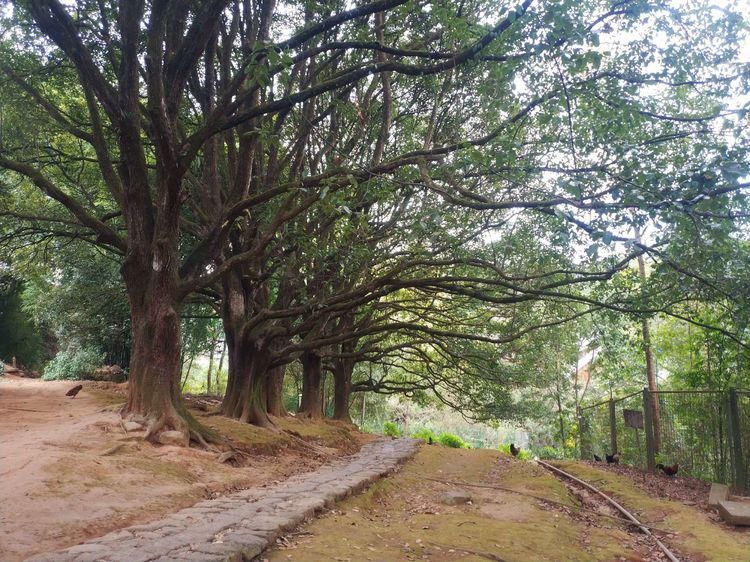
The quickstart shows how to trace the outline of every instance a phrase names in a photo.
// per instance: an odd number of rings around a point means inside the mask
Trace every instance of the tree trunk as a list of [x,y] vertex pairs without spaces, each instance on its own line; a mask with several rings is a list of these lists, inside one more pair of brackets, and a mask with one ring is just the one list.
[[336,360],[333,371],[334,383],[334,408],[333,419],[343,421],[348,423],[352,423],[349,410],[350,408],[350,403],[353,369],[354,365],[353,361],[345,359]]
[[559,379],[556,382],[557,388],[556,399],[558,411],[559,422],[561,443],[561,448],[565,448],[566,437],[564,417],[561,399],[561,391]]
[[285,366],[273,367],[269,372],[267,388],[266,390],[267,408],[269,414],[278,417],[282,417],[288,415],[283,403],[283,387],[285,372]]
[[[649,390],[652,394],[651,404],[653,429],[654,445],[655,452],[658,453],[661,449],[661,443],[660,428],[661,430],[660,416],[659,395],[655,393],[658,391],[658,386],[653,353],[650,337],[650,330],[648,319],[644,317],[642,321],[642,336],[646,367],[647,381]],[[645,283],[647,278],[645,266],[645,262],[642,255],[639,255],[637,259],[639,268],[639,274],[642,282]],[[637,239],[640,243],[640,234],[637,232]]]
[[246,333],[246,315],[251,305],[247,289],[243,284],[241,272],[231,270],[223,280],[222,291],[222,318],[228,355],[228,374],[226,391],[222,406],[222,414],[241,421],[268,428],[275,428],[275,424],[269,418],[266,406],[266,382],[271,356],[268,342],[257,336]]
[[180,316],[178,306],[172,297],[171,276],[166,272],[154,271],[149,268],[142,268],[136,271],[126,263],[122,270],[130,300],[132,328],[132,352],[130,364],[129,395],[122,414],[147,424],[146,438],[155,441],[162,430],[175,430],[184,433],[184,445],[188,445],[191,438],[205,445],[205,438],[211,434],[198,424],[183,405],[179,388],[181,364]]
[[266,407],[266,385],[270,355],[257,341],[245,341],[231,333],[227,331],[228,364],[229,368],[227,388],[222,407],[222,411],[225,415],[247,423],[269,428],[275,428],[275,424],[270,420]]
[[650,330],[648,320],[644,318],[642,321],[642,334],[645,357],[648,387],[652,395],[651,403],[653,426],[654,448],[657,453],[661,450],[661,445],[660,428],[661,428],[658,386],[653,354],[650,337]]
[[207,369],[206,388],[206,394],[210,394],[211,390],[211,381],[214,359],[215,349],[217,342],[217,338],[213,338],[211,341],[208,370]]
[[300,407],[298,415],[311,418],[317,419],[322,417],[322,395],[321,391],[322,373],[322,361],[320,356],[314,352],[304,352],[301,358],[303,370],[303,378],[302,395]]

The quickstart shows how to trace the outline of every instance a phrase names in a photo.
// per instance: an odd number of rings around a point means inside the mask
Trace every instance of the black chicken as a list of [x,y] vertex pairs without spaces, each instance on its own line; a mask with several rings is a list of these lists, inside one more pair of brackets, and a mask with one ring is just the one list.
[[75,397],[80,391],[83,387],[83,385],[78,385],[66,391],[66,396],[71,397]]
[[594,461],[598,462],[602,462],[602,458],[596,454],[593,455]]
[[607,463],[612,464],[619,464],[620,456],[617,452],[613,454],[605,454],[606,460]]
[[518,457],[521,451],[521,448],[517,448],[513,443],[511,443],[509,448],[511,453],[514,457]]
[[660,463],[655,466],[664,472],[668,476],[673,477],[677,474],[679,467],[678,462],[671,466],[666,466]]

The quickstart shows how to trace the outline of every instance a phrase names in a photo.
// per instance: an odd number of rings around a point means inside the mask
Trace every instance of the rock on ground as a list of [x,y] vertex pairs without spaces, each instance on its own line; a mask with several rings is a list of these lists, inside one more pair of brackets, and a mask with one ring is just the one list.
[[442,503],[451,506],[466,504],[471,502],[471,496],[467,492],[461,491],[450,491],[443,494],[441,498]]

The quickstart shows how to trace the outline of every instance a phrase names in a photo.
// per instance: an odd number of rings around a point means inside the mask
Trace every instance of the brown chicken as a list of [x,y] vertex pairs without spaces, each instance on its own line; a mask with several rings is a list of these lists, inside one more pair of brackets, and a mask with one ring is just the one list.
[[609,454],[605,454],[606,460],[607,463],[612,464],[619,464],[620,457],[618,453],[615,453],[611,455]]
[[75,397],[80,391],[83,387],[83,385],[77,385],[66,392],[66,396],[73,397]]
[[511,443],[509,448],[511,453],[514,457],[518,457],[518,456],[521,451],[521,449],[516,447],[515,446],[513,443]]
[[679,468],[678,462],[671,466],[666,466],[660,463],[655,466],[664,472],[668,476],[674,477],[677,473]]

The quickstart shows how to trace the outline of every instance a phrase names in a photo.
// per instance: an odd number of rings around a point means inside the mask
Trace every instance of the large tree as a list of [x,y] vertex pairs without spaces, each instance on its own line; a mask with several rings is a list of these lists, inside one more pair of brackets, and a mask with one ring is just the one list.
[[[696,194],[679,182],[689,174],[703,173],[723,141],[715,126],[728,112],[716,104],[737,82],[722,64],[733,56],[738,20],[731,14],[708,20],[703,10],[678,10],[668,2],[522,2],[498,6],[495,0],[422,4],[405,0],[379,0],[358,5],[262,0],[75,2],[32,0],[16,4],[3,45],[4,95],[13,100],[13,130],[2,139],[0,168],[34,186],[58,207],[44,214],[60,236],[78,236],[118,254],[130,304],[132,331],[131,385],[125,413],[149,420],[149,438],[170,427],[201,441],[205,433],[190,417],[179,399],[180,311],[192,293],[221,298],[232,372],[225,413],[264,424],[267,404],[262,399],[273,346],[313,359],[348,337],[330,335],[332,322],[380,296],[376,291],[412,288],[505,304],[543,298],[571,299],[596,307],[596,299],[564,289],[608,278],[636,255],[653,249],[617,232],[636,210],[662,210],[741,189],[735,177],[701,183]],[[499,214],[512,227],[514,213],[529,212],[547,217],[572,245],[626,243],[615,259],[562,271],[543,261],[518,279],[502,261],[440,263],[431,255],[419,272],[419,260],[379,270],[364,284],[359,276],[330,277],[324,251],[348,213],[363,215],[371,192],[405,196],[402,187],[438,196],[438,224],[449,224],[452,207]],[[689,31],[657,44],[670,23],[680,20]],[[398,321],[376,329],[400,329]],[[489,343],[512,336],[485,336]]]

